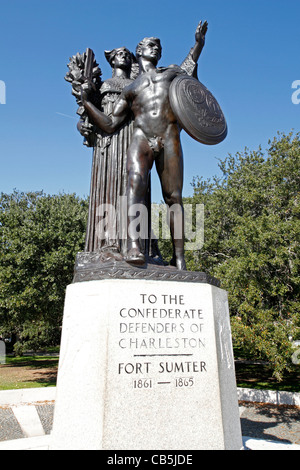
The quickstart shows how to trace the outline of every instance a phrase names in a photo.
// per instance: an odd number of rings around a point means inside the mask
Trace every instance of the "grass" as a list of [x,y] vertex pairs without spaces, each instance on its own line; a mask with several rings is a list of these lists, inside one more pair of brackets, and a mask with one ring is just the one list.
[[6,357],[5,364],[0,364],[0,390],[9,390],[25,388],[47,387],[56,385],[57,372],[58,366],[58,356],[40,356],[30,355],[32,356],[12,357]]
[[235,363],[237,383],[238,387],[247,388],[266,390],[272,390],[292,392],[300,392],[300,366],[295,367],[293,372],[291,372],[284,374],[282,381],[278,382],[272,375],[272,369],[268,364],[262,363],[244,361]]
[[[58,350],[54,351],[55,356],[51,355],[31,355],[19,357],[6,357],[6,364],[0,364],[0,390],[8,390],[24,388],[47,387],[56,385],[57,372],[58,368]],[[279,384],[273,376],[271,368],[266,364],[247,361],[237,361],[235,366],[237,382],[238,387],[257,389],[275,390],[293,392],[300,392],[300,366],[296,367],[294,372],[285,375],[283,379]]]

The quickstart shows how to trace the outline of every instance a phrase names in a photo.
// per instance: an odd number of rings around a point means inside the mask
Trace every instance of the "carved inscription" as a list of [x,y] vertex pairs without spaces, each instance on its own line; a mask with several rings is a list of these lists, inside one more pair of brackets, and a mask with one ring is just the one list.
[[135,298],[136,302],[129,306],[120,308],[118,313],[119,317],[118,346],[120,353],[120,357],[131,359],[118,362],[118,376],[131,377],[133,389],[146,389],[164,385],[169,385],[178,388],[186,388],[193,387],[198,376],[207,373],[208,364],[205,359],[205,313],[202,308],[196,305],[191,308],[191,301],[187,302],[184,294],[154,294],[138,293]]

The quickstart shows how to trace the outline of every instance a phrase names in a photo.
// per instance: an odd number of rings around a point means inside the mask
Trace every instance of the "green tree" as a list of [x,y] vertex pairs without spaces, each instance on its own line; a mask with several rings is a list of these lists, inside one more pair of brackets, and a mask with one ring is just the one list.
[[22,352],[26,348],[36,348],[59,343],[65,291],[66,286],[72,281],[75,254],[83,248],[87,214],[87,201],[72,195],[65,194],[52,196],[39,192],[24,193],[15,191],[11,194],[1,194],[0,199],[0,336],[15,335],[18,339],[15,348],[17,352]]
[[228,291],[234,345],[253,357],[268,360],[273,367],[275,377],[280,380],[284,371],[290,370],[292,366],[291,359],[292,353],[290,337],[299,338],[300,316],[299,285],[299,249],[300,231],[299,208],[300,168],[300,134],[280,135],[270,142],[266,156],[261,149],[254,151],[246,150],[233,156],[229,156],[219,163],[224,177],[206,181],[196,178],[193,183],[194,193],[192,198],[187,198],[185,202],[205,204],[205,244],[199,252],[187,253],[188,269],[206,271],[220,279],[222,288]]

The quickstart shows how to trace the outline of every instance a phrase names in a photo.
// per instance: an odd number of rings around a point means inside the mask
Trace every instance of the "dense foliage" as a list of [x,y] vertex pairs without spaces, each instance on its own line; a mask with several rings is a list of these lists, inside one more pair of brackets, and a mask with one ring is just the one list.
[[273,368],[275,377],[280,381],[283,372],[291,369],[292,344],[291,340],[300,339],[299,258],[300,225],[299,214],[300,163],[300,135],[280,135],[270,142],[266,156],[261,150],[241,153],[226,158],[219,163],[223,174],[222,178],[206,181],[196,178],[193,183],[194,194],[187,202],[205,204],[205,244],[199,252],[189,252],[187,256],[189,269],[206,271],[221,280],[222,287],[228,291],[234,345],[249,356],[269,361]]
[[0,337],[17,337],[17,342],[14,349],[18,352],[28,349],[58,344],[59,340],[65,291],[66,286],[72,281],[75,254],[83,248],[87,212],[87,201],[79,199],[74,195],[65,194],[52,196],[46,195],[42,192],[22,193],[16,191],[11,195],[1,193],[0,200]]

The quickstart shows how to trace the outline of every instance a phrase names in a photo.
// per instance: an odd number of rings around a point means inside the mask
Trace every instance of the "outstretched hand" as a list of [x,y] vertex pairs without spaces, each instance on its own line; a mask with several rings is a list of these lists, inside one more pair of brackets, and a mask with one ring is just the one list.
[[207,32],[208,28],[208,24],[206,20],[202,25],[202,21],[200,21],[196,30],[195,37],[196,42],[202,44],[200,45],[204,45],[205,41],[205,36]]

